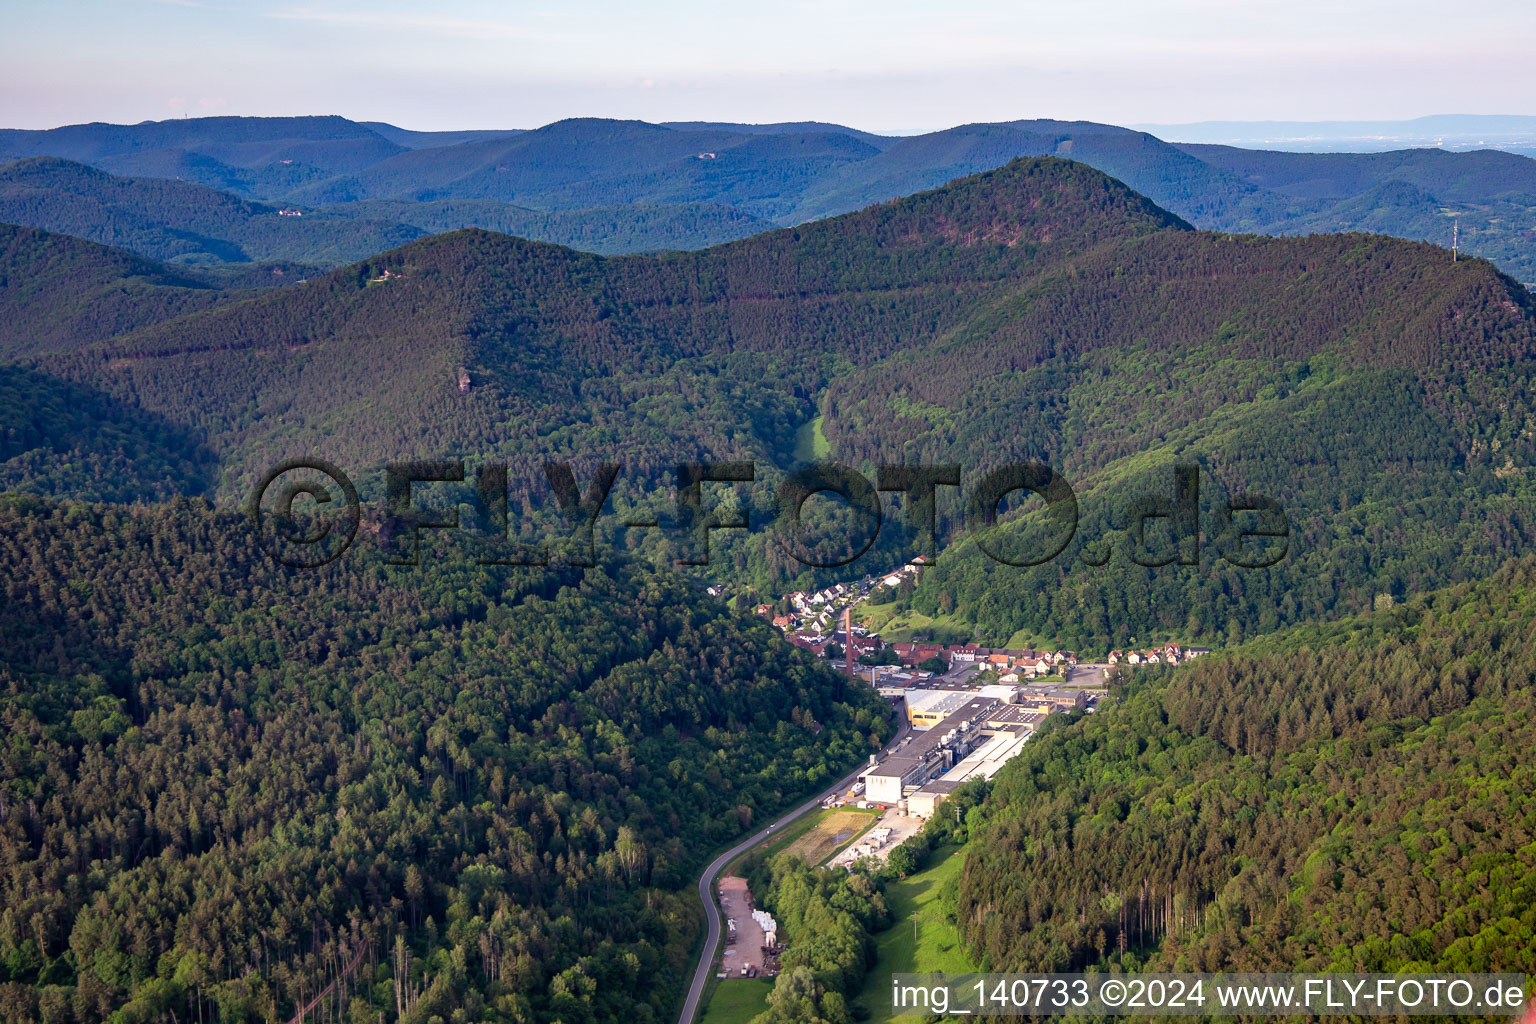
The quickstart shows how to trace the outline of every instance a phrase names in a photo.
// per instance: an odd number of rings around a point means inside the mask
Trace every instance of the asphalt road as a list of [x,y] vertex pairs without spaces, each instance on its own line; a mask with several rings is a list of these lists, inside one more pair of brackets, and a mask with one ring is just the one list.
[[[724,867],[742,853],[769,837],[775,830],[817,808],[827,796],[843,791],[867,770],[867,762],[838,783],[807,802],[781,816],[763,829],[716,857],[705,869],[698,883],[698,892],[705,909],[707,921],[707,935],[697,963],[693,978],[679,1018],[679,1024],[693,1024],[710,971],[713,967],[722,927],[721,913],[714,897],[715,881]],[[882,757],[900,743],[910,731],[910,724],[903,719],[893,739],[881,752]]]

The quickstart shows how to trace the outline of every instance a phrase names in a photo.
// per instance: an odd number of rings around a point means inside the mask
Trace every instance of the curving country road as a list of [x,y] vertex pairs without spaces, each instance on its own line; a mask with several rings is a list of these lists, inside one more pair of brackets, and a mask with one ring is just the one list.
[[[843,791],[868,769],[866,763],[832,787],[778,818],[758,832],[717,856],[705,869],[698,883],[698,892],[705,908],[707,923],[706,940],[700,953],[692,981],[679,1017],[679,1024],[692,1024],[710,972],[713,968],[721,931],[721,914],[714,896],[715,882],[722,869],[739,855],[770,836],[774,830],[817,808],[827,796]],[[880,753],[881,758],[892,750],[910,733],[910,724],[903,719],[894,737]]]

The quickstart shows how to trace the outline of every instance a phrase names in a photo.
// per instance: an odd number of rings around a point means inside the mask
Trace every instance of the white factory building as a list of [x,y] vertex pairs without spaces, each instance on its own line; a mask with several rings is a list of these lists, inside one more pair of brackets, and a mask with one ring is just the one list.
[[915,735],[888,758],[861,776],[866,786],[865,798],[874,803],[898,806],[906,799],[908,813],[925,817],[931,815],[935,806],[960,783],[971,777],[990,778],[1008,758],[1014,755],[1047,715],[1042,711],[1029,709],[977,693],[948,693],[933,691],[941,695],[928,703],[912,718],[935,722],[930,729]]

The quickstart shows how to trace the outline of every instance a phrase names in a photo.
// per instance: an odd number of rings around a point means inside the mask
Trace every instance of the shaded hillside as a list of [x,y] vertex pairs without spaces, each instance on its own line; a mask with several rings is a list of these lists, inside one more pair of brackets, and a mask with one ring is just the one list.
[[70,161],[38,157],[0,167],[0,220],[67,234],[130,250],[151,258],[208,267],[223,263],[282,262],[298,268],[299,275],[364,258],[422,236],[471,226],[602,253],[702,248],[772,228],[773,224],[719,203],[632,204],[546,212],[491,200],[367,201],[299,210],[297,215],[282,215],[278,206],[252,202],[193,183],[156,178],[122,178]]
[[[1255,230],[1290,233],[1365,230],[1449,246],[1458,228],[1461,251],[1490,259],[1528,285],[1536,284],[1536,158],[1486,150],[1455,154],[1432,149],[1365,154],[1301,154],[1186,145],[1178,148],[1253,185],[1311,205],[1310,212],[1297,211],[1283,222],[1256,224]],[[1208,226],[1241,229],[1243,224],[1213,222]]]
[[1222,227],[1233,227],[1227,221],[1269,222],[1284,218],[1286,202],[1145,134],[1089,122],[1059,122],[1046,120],[967,125],[898,141],[878,156],[825,177],[803,199],[794,216],[802,220],[836,213],[940,185],[951,179],[986,170],[1019,156],[1056,156],[1082,162],[1121,180],[1168,209],[1203,227],[1212,218],[1222,218]]
[[0,364],[0,490],[102,501],[168,500],[178,495],[211,494],[217,477],[217,459],[187,433],[118,399],[55,379],[21,366]]
[[817,121],[760,123],[712,122],[691,121],[687,122],[662,122],[662,127],[685,131],[701,131],[718,130],[744,134],[786,134],[831,133],[848,135],[881,149],[888,147],[898,141],[896,136],[879,135],[837,124]]
[[334,116],[276,118],[219,116],[143,122],[135,125],[83,124],[42,131],[0,130],[0,157],[52,156],[91,164],[121,176],[180,177],[219,189],[238,191],[253,196],[273,196],[318,178],[353,172],[403,151],[406,147],[388,140],[366,126]]
[[31,158],[0,168],[0,221],[41,228],[131,250],[155,259],[188,263],[289,261],[330,266],[360,259],[419,237],[425,232],[407,225],[363,219],[281,215],[277,207],[251,202],[196,184],[159,178],[120,178],[83,165],[49,158]]
[[679,131],[641,122],[575,118],[504,139],[401,153],[354,175],[328,181],[298,193],[298,198],[315,203],[349,202],[365,199],[492,199],[550,211],[626,203],[717,202],[736,206],[748,214],[773,217],[787,214],[805,185],[829,168],[877,154],[878,148],[845,133],[745,134],[722,130]]
[[1536,811],[1529,796],[1536,773],[1535,673],[1536,565],[1527,558],[1480,585],[1436,594],[1370,615],[1269,639],[1168,672],[1150,669],[1125,676],[1105,710],[1043,732],[1001,771],[983,810],[985,824],[970,845],[958,898],[959,927],[987,970],[1068,971],[1095,964],[1151,971],[1530,972],[1536,965],[1536,906],[1528,896],[1536,880]]
[[[0,152],[19,157],[45,155],[92,163],[107,158],[172,150],[200,153],[238,165],[253,165],[288,158],[293,150],[320,151],[340,143],[376,145],[382,138],[372,129],[336,116],[282,117],[215,116],[142,122],[134,125],[117,125],[98,122],[43,130],[0,129]],[[350,160],[364,159],[366,155],[360,152]]]
[[0,310],[0,358],[13,359],[80,347],[155,322],[206,309],[240,295],[222,289],[194,271],[168,267],[127,252],[36,229],[0,224]]
[[[1043,459],[1071,479],[1081,501],[1079,528],[1058,558],[1034,569],[1005,566],[968,543],[955,546],[923,579],[910,604],[1002,644],[1019,631],[1100,652],[1151,636],[1232,640],[1281,624],[1369,608],[1378,595],[1400,595],[1487,573],[1536,538],[1530,517],[1536,400],[1528,384],[1536,349],[1536,320],[1527,292],[1482,263],[1452,264],[1443,251],[1363,235],[1274,240],[1203,236],[1154,238],[1084,259],[981,311],[935,346],[862,373],[863,392],[837,392],[824,403],[822,428],[836,451],[871,460],[898,450],[981,468],[1026,458]],[[1270,569],[1247,569],[1226,535],[1225,500],[1247,492],[1278,501],[1290,525],[1284,560]],[[1175,463],[1201,467],[1201,536],[1172,543],[1165,523],[1138,543],[1130,510],[1140,495],[1172,496]],[[1046,550],[1027,518],[996,542],[1019,557]]]
[[1402,181],[1453,202],[1473,202],[1511,193],[1536,194],[1536,161],[1520,155],[1490,150],[1452,153],[1437,149],[1415,149],[1376,153],[1294,153],[1181,144],[1175,148],[1259,187],[1302,199],[1342,199],[1359,195],[1384,182]]
[[521,133],[522,129],[442,131],[418,131],[405,129],[383,122],[370,122],[360,122],[360,124],[389,141],[408,149],[431,148],[507,137]]

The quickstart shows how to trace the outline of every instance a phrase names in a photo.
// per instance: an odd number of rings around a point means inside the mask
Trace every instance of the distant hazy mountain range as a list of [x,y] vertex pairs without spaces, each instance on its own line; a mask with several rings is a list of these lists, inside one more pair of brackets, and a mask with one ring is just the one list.
[[[1164,141],[1152,134],[1108,125],[1044,120],[970,125],[899,139],[816,122],[764,125],[567,119],[532,131],[418,132],[335,117],[193,119],[128,126],[93,124],[38,131],[0,131],[0,161],[23,161],[0,169],[0,221],[65,232],[171,261],[201,263],[282,260],[329,265],[355,260],[415,237],[473,226],[602,253],[696,248],[833,215],[913,193],[1026,156],[1058,156],[1082,162],[1117,178],[1198,227],[1220,231],[1285,234],[1363,230],[1449,245],[1458,220],[1462,251],[1489,258],[1524,282],[1536,280],[1536,160],[1510,152],[1407,149],[1362,153],[1294,153]],[[1534,119],[1495,118],[1412,121],[1425,139],[1449,123],[1507,140]],[[1333,125],[1337,137],[1382,136],[1382,125]],[[1189,138],[1227,138],[1236,126],[1190,126]],[[1298,135],[1308,125],[1246,128],[1261,137]]]
[[1183,124],[1140,124],[1133,127],[1173,142],[1207,143],[1257,148],[1314,152],[1369,152],[1408,148],[1436,147],[1453,150],[1500,149],[1536,156],[1536,116],[1484,115],[1437,115],[1398,121],[1211,121]]

